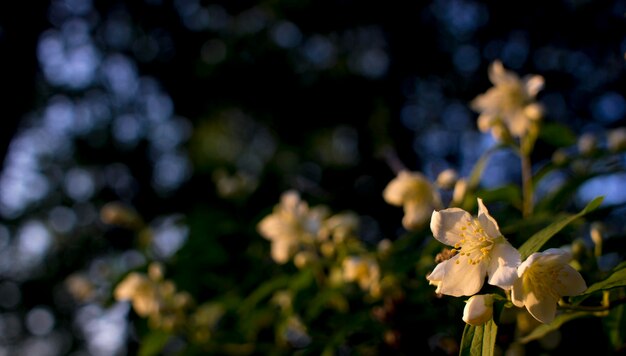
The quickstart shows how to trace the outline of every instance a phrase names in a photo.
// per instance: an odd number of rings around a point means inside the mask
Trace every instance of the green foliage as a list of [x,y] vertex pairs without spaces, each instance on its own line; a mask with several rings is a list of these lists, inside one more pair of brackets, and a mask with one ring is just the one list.
[[538,339],[553,331],[557,330],[565,323],[572,320],[584,317],[589,317],[591,314],[587,312],[572,312],[558,315],[551,323],[547,324],[542,324],[535,328],[532,332],[520,339],[520,342],[525,343]]
[[536,252],[552,237],[573,221],[594,210],[602,203],[604,197],[598,197],[587,204],[587,206],[577,214],[557,218],[557,220],[528,239],[519,249],[519,250],[523,260],[533,253]]
[[586,291],[580,295],[575,297],[571,298],[574,303],[579,303],[581,302],[593,294],[598,292],[626,286],[626,263],[621,263],[612,270],[606,279],[600,281],[595,283],[588,287]]
[[138,352],[138,356],[154,356],[162,354],[162,350],[170,340],[171,335],[163,331],[156,329],[158,330],[151,330],[148,334],[143,337],[141,341],[141,345]]
[[[114,323],[127,332],[119,347],[137,355],[422,355],[565,354],[583,343],[605,342],[607,351],[626,349],[626,234],[623,201],[594,179],[626,177],[626,130],[624,126],[623,53],[613,50],[623,43],[623,17],[610,2],[558,1],[542,8],[518,6],[509,14],[495,2],[455,1],[406,2],[389,8],[369,2],[258,1],[154,1],[114,2],[51,2],[52,8],[29,18],[46,21],[36,26],[20,20],[0,23],[0,45],[17,46],[15,24],[28,27],[31,41],[41,29],[36,59],[26,74],[39,73],[37,111],[28,115],[24,129],[6,146],[5,169],[0,176],[0,274],[0,325],[6,326],[0,349],[27,353],[48,344],[51,354],[92,354],[94,330]],[[537,263],[540,293],[526,293],[520,262],[548,248],[559,248],[563,255]],[[556,308],[553,323],[525,309],[547,302]],[[560,15],[575,16],[558,28],[558,45],[546,31]],[[456,216],[442,224],[443,238],[430,224],[435,212]],[[589,321],[599,325],[591,341],[575,327]],[[7,83],[8,97],[24,98],[12,92],[28,82],[17,72],[19,86]],[[578,25],[585,16],[604,21],[593,29]],[[492,217],[476,215],[480,198]],[[469,15],[459,24],[455,5],[459,6]],[[410,177],[389,189],[403,171]],[[562,337],[549,346],[543,343],[554,334]],[[534,30],[518,28],[521,23],[533,23]],[[538,73],[514,73],[509,66]],[[510,22],[511,16],[526,12],[526,17]],[[416,39],[415,34],[439,34]]]
[[[603,325],[606,332],[609,340],[613,349],[616,350],[623,348],[626,344],[626,305],[622,304],[611,310],[607,316],[603,318]],[[622,297],[624,297],[624,293],[622,293]]]
[[542,124],[539,138],[543,141],[555,147],[569,147],[577,143],[577,139],[576,134],[572,131],[570,127],[559,123],[551,122],[547,122]]
[[[140,353],[147,356],[159,354],[172,334],[181,336],[190,342],[189,351],[243,354],[310,354],[333,355],[345,349],[361,354],[432,352],[433,347],[448,354],[455,350],[461,355],[495,355],[498,345],[498,323],[511,324],[506,315],[522,313],[511,303],[511,289],[504,291],[485,283],[481,291],[491,293],[496,306],[489,304],[483,314],[480,304],[472,304],[478,321],[483,315],[492,319],[480,326],[459,323],[464,300],[436,294],[437,282],[425,279],[439,263],[478,251],[487,255],[492,245],[479,244],[492,238],[484,234],[487,226],[477,220],[471,233],[476,245],[463,246],[465,238],[452,249],[433,238],[428,223],[432,210],[459,209],[476,211],[478,197],[489,207],[507,241],[518,246],[522,261],[552,242],[557,235],[568,242],[598,215],[589,214],[599,209],[605,197],[596,197],[577,213],[565,212],[572,198],[586,181],[607,171],[595,170],[588,157],[572,156],[565,162],[545,164],[533,174],[529,159],[536,139],[560,149],[576,144],[575,134],[559,124],[530,125],[526,133],[510,131],[505,121],[495,121],[492,134],[500,141],[482,154],[467,177],[457,177],[447,187],[408,176],[390,192],[380,192],[389,204],[402,206],[405,216],[426,205],[427,212],[415,215],[422,221],[405,224],[399,235],[379,238],[378,245],[362,241],[354,221],[361,221],[350,211],[335,215],[331,206],[321,205],[312,206],[294,189],[285,192],[273,207],[260,205],[246,217],[255,224],[243,227],[228,217],[255,199],[249,196],[257,185],[224,170],[213,176],[219,189],[231,199],[231,204],[220,202],[208,207],[194,207],[190,215],[191,239],[178,253],[172,263],[180,274],[178,281],[201,300],[203,306],[189,312],[187,328],[167,329],[165,323],[143,336]],[[515,323],[526,332],[512,337],[515,344],[527,344],[561,328],[564,323],[583,317],[603,317],[607,335],[616,350],[623,342],[624,309],[620,298],[610,298],[608,292],[622,293],[626,284],[626,264],[620,264],[609,273],[602,273],[595,264],[602,251],[601,244],[589,253],[579,243],[571,264],[593,282],[581,295],[569,297],[570,305],[561,300],[555,320],[549,324]],[[522,164],[522,184],[511,183],[489,188],[481,187],[484,172],[494,153],[507,149],[517,154]],[[535,200],[533,190],[547,176],[562,169],[578,170],[565,183],[545,196]],[[203,169],[210,171],[236,159],[235,155],[214,159],[220,146],[206,142],[198,145]],[[204,126],[209,138],[237,136],[239,141],[246,141],[225,121],[220,121],[220,127]],[[318,150],[330,169],[341,169],[328,148],[332,139],[314,139],[304,145],[324,145]],[[432,325],[428,338],[405,339],[408,332],[424,325]],[[192,276],[183,272],[200,266],[214,271],[204,276]],[[390,156],[387,163],[398,173],[405,169],[396,156]],[[600,306],[581,303],[601,293],[603,298]],[[312,194],[317,202],[327,201],[329,196]],[[455,231],[464,237],[468,224]],[[454,230],[457,222],[448,222],[447,228]],[[228,190],[234,187],[241,188],[236,195]],[[236,263],[240,270],[228,270]],[[447,189],[450,196],[439,195]]]
[[[419,354],[434,353],[491,356],[513,344],[527,344],[560,329],[571,320],[587,317],[603,318],[605,331],[615,350],[624,344],[624,288],[626,284],[626,263],[620,264],[608,273],[601,271],[598,261],[603,256],[602,237],[593,236],[594,249],[581,242],[590,224],[607,215],[611,207],[597,213],[605,197],[594,198],[578,213],[567,212],[580,188],[592,178],[625,169],[612,161],[614,152],[570,153],[565,160],[544,163],[534,171],[531,158],[536,141],[556,149],[570,149],[578,142],[575,133],[561,124],[538,121],[535,94],[527,91],[521,103],[516,95],[529,89],[527,84],[509,72],[506,80],[516,91],[497,85],[484,98],[483,106],[491,107],[479,128],[498,142],[482,152],[465,178],[455,173],[433,180],[414,167],[406,167],[394,151],[367,160],[386,168],[388,180],[379,182],[364,173],[352,171],[351,160],[336,151],[337,136],[357,134],[349,127],[329,128],[308,134],[300,145],[283,143],[253,158],[261,146],[251,147],[258,134],[271,141],[275,134],[239,109],[225,109],[200,122],[190,145],[197,170],[216,186],[207,203],[186,207],[189,239],[172,258],[161,260],[151,248],[155,234],[151,223],[133,215],[142,224],[124,224],[133,234],[146,263],[136,271],[146,282],[125,293],[148,328],[140,337],[139,355],[150,356],[163,353],[171,339],[180,341],[183,354],[283,355],[390,354]],[[589,287],[581,295],[560,299],[554,321],[545,325],[512,302],[511,295],[522,277],[514,250],[516,246],[522,261],[545,247],[570,244],[573,260],[545,267],[541,275],[553,279],[539,284],[543,289],[573,281],[562,279],[579,273]],[[521,178],[498,186],[484,186],[484,174],[496,153],[513,153],[521,165]],[[353,180],[367,187],[366,200],[353,202],[361,216],[344,203],[333,207],[347,186],[358,186]],[[437,294],[445,283],[466,283],[466,274],[488,269],[477,294],[473,282],[450,293],[463,297]],[[543,196],[535,196],[537,188],[553,173],[563,173],[565,180]],[[259,166],[253,175],[241,168],[241,156],[257,159]],[[495,260],[502,280],[510,278],[510,286],[490,285]],[[478,209],[478,197],[489,209],[491,218],[470,213]],[[437,234],[429,223],[436,210],[442,222]],[[513,112],[498,99],[508,95],[517,106]],[[442,263],[450,263],[437,281],[431,274]],[[396,143],[387,137],[374,137],[390,146]],[[466,307],[471,322],[484,325],[464,325]],[[514,124],[520,117],[528,119],[524,126]],[[467,298],[487,293],[493,297],[477,297],[467,303]],[[307,174],[294,175],[300,169]],[[474,267],[484,262],[484,269]]]
[[493,356],[494,352],[498,327],[492,319],[483,325],[478,326],[466,325],[463,334],[460,347],[459,356],[477,356],[481,355],[485,356]]

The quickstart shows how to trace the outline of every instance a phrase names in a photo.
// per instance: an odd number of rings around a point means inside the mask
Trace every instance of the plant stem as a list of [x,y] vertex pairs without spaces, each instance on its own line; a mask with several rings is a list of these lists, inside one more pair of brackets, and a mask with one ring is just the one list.
[[524,152],[521,152],[520,156],[521,158],[522,179],[523,199],[523,204],[522,211],[523,217],[527,217],[531,215],[533,211],[533,200],[532,171],[532,167],[531,163],[530,156]]
[[583,311],[598,312],[607,311],[621,304],[626,304],[626,298],[619,298],[621,299],[616,299],[607,304],[603,302],[603,305],[593,306],[570,305],[565,303],[559,302],[558,306],[559,309],[570,310]]

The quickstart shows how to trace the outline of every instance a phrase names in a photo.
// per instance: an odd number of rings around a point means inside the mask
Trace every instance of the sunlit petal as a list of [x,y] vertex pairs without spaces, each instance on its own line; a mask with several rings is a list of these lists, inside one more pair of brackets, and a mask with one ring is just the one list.
[[445,273],[445,263],[440,263],[435,266],[435,267],[431,273],[427,276],[427,279],[432,282],[438,282],[444,279]]
[[530,122],[529,117],[527,117],[522,109],[518,109],[510,113],[508,122],[508,127],[512,135],[519,137],[523,135],[527,132]]
[[532,316],[541,322],[548,323],[555,319],[558,300],[563,296],[571,296],[581,294],[586,288],[586,283],[580,274],[568,264],[571,259],[571,253],[561,249],[549,249],[543,252],[536,252],[530,255],[518,268],[519,279],[513,284],[511,295],[513,303],[520,307],[525,306]]
[[492,255],[490,263],[487,272],[489,276],[488,283],[507,290],[510,289],[513,284],[518,277],[517,272],[517,267],[519,266],[521,259],[519,252],[511,245],[508,242],[504,241],[495,245],[491,253]]
[[538,92],[542,90],[544,86],[544,79],[542,76],[538,75],[533,75],[524,80],[524,85],[525,91],[529,97],[535,97],[538,93]]
[[559,278],[562,283],[558,283],[555,287],[556,291],[562,296],[575,296],[580,294],[584,292],[587,288],[586,283],[578,271],[576,271],[572,266],[566,265],[562,267],[560,273]]
[[404,208],[404,216],[402,222],[404,227],[408,230],[412,230],[417,229],[423,227],[428,220],[428,218],[433,210],[431,205],[422,204],[419,202],[412,202],[405,203]]
[[489,237],[494,238],[500,237],[501,235],[498,224],[495,219],[491,217],[487,209],[483,203],[482,199],[478,198],[478,203],[479,209],[477,218],[480,224],[485,231]]
[[413,191],[418,190],[423,180],[426,181],[426,178],[422,175],[416,172],[411,172],[403,170],[399,172],[397,176],[389,182],[383,191],[383,197],[386,202],[393,205],[402,205],[406,200],[412,198],[416,193]]
[[294,250],[294,247],[291,241],[287,240],[273,240],[271,247],[271,255],[275,262],[282,264],[286,263],[289,259]]
[[525,300],[525,304],[527,309],[532,316],[539,321],[543,323],[549,323],[554,320],[556,313],[557,304],[558,300],[551,295],[542,293],[540,294],[534,291],[527,294]]
[[496,118],[493,114],[483,113],[479,115],[477,123],[478,127],[481,132],[487,132],[493,127],[495,122],[496,122]]
[[537,253],[534,257],[537,259],[541,259],[544,263],[553,265],[557,264],[561,265],[569,263],[573,257],[570,252],[560,248],[551,248],[546,250],[541,253]]
[[449,208],[442,210],[433,212],[431,218],[430,227],[434,237],[439,241],[449,246],[453,246],[463,238],[460,235],[462,232],[461,228],[466,225],[472,222],[472,216],[467,212],[458,208]]
[[441,263],[445,265],[445,276],[440,285],[441,293],[452,296],[470,296],[476,294],[481,288],[483,284],[486,271],[486,266],[483,264],[478,264],[456,263],[458,255],[451,259]]
[[514,281],[513,286],[511,292],[511,299],[514,305],[518,307],[524,307],[524,301],[525,293],[526,293],[523,286],[523,280],[522,278],[518,278]]
[[500,60],[495,60],[490,66],[488,72],[488,76],[491,82],[496,86],[501,85],[505,85],[513,83],[520,79],[515,74],[511,72],[506,70]]

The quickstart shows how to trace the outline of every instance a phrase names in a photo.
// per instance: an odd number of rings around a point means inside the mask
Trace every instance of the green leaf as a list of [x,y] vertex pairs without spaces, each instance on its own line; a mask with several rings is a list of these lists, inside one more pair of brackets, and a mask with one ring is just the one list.
[[544,122],[540,131],[540,136],[541,140],[555,147],[567,147],[576,144],[577,140],[576,136],[568,126],[561,124],[550,122]]
[[462,338],[459,355],[462,356],[494,356],[495,343],[497,334],[497,326],[493,320],[493,318],[483,325],[479,326],[472,326],[468,324],[465,327]]
[[145,336],[142,340],[140,347],[138,351],[138,356],[149,356],[160,355],[163,349],[169,340],[171,335],[161,330],[153,330]]
[[610,311],[609,315],[603,318],[603,322],[605,330],[612,345],[615,350],[622,347],[626,342],[626,305],[620,305]]
[[572,302],[576,304],[587,298],[590,295],[596,292],[613,288],[622,287],[626,286],[626,268],[623,268],[624,266],[620,265],[622,268],[618,268],[614,269],[612,273],[605,279],[590,286],[580,295],[571,298]]
[[599,176],[597,173],[587,173],[583,174],[579,174],[572,176],[562,185],[560,187],[549,193],[539,200],[535,206],[535,211],[543,211],[552,212],[560,210],[565,206],[571,202],[574,196],[578,191],[580,187],[592,178]]
[[527,343],[533,340],[539,339],[544,336],[550,332],[558,329],[565,323],[571,320],[583,317],[591,316],[592,314],[588,312],[574,312],[572,313],[566,313],[557,315],[551,323],[547,324],[542,324],[537,327],[530,333],[524,337],[519,340],[523,343]]
[[256,305],[276,291],[283,288],[286,288],[291,280],[290,276],[285,275],[277,277],[266,282],[261,285],[248,296],[241,304],[239,311],[242,314],[246,314],[253,310]]
[[621,269],[626,268],[626,261],[623,261],[613,268],[613,272],[614,272]]
[[573,221],[594,210],[602,203],[604,197],[597,197],[589,203],[587,205],[583,210],[576,214],[562,217],[545,228],[536,233],[525,242],[519,249],[522,260],[526,259],[528,256],[537,251],[552,237]]
[[307,308],[306,318],[310,320],[315,318],[321,314],[324,310],[328,309],[333,308],[337,311],[347,311],[349,305],[348,301],[341,291],[331,289],[327,289],[322,291],[316,295],[311,299],[310,303]]
[[309,287],[313,284],[314,280],[314,272],[312,268],[306,268],[300,270],[298,274],[292,276],[289,285],[289,289],[295,294],[300,291]]

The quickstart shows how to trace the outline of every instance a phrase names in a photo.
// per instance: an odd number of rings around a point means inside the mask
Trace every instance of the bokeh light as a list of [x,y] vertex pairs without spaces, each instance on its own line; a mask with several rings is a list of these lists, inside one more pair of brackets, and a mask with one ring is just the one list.
[[[479,131],[470,101],[491,86],[487,66],[496,59],[521,76],[540,72],[547,84],[536,99],[546,108],[544,122],[568,127],[562,138],[540,136],[532,156],[535,173],[554,163],[552,152],[558,149],[573,161],[547,172],[535,187],[535,203],[565,188],[572,179],[584,179],[564,206],[581,208],[598,195],[605,195],[603,206],[617,209],[608,218],[612,234],[623,237],[625,222],[620,219],[626,199],[623,151],[612,153],[607,132],[626,126],[624,2],[559,1],[549,4],[515,4],[511,12],[495,1],[437,0],[388,7],[375,3],[266,1],[237,2],[196,0],[99,2],[88,0],[51,0],[36,8],[43,12],[22,21],[37,34],[32,40],[13,35],[21,29],[9,19],[0,18],[0,43],[7,58],[24,57],[23,66],[7,65],[5,70],[19,79],[7,83],[10,95],[5,97],[10,114],[3,129],[12,137],[5,144],[0,181],[0,355],[116,355],[136,353],[142,343],[132,303],[114,300],[113,289],[128,272],[145,271],[153,260],[169,267],[162,280],[174,279],[180,289],[201,297],[198,306],[216,296],[221,289],[248,290],[276,272],[259,256],[269,248],[254,227],[283,191],[293,188],[317,202],[332,203],[339,210],[358,210],[361,241],[371,248],[404,232],[396,211],[385,205],[380,192],[400,167],[422,172],[433,182],[447,168],[464,178],[470,177],[477,162],[500,143],[489,133]],[[491,153],[476,184],[488,195],[506,194],[496,188],[520,183],[520,157],[508,147]],[[285,319],[273,332],[295,349],[320,346],[301,319]],[[445,351],[449,336],[435,329],[426,337],[429,351]],[[587,133],[598,141],[588,141],[590,156],[580,156],[580,145],[567,139]],[[197,339],[218,333],[206,325],[219,314],[212,305]],[[183,350],[194,341],[172,336],[167,343],[167,350]],[[597,260],[605,269],[615,265],[621,256],[608,254]],[[386,329],[386,345],[405,341]],[[104,220],[101,209],[113,201],[116,209]],[[442,195],[447,203],[455,193],[451,188]],[[345,346],[339,353],[360,353]]]

